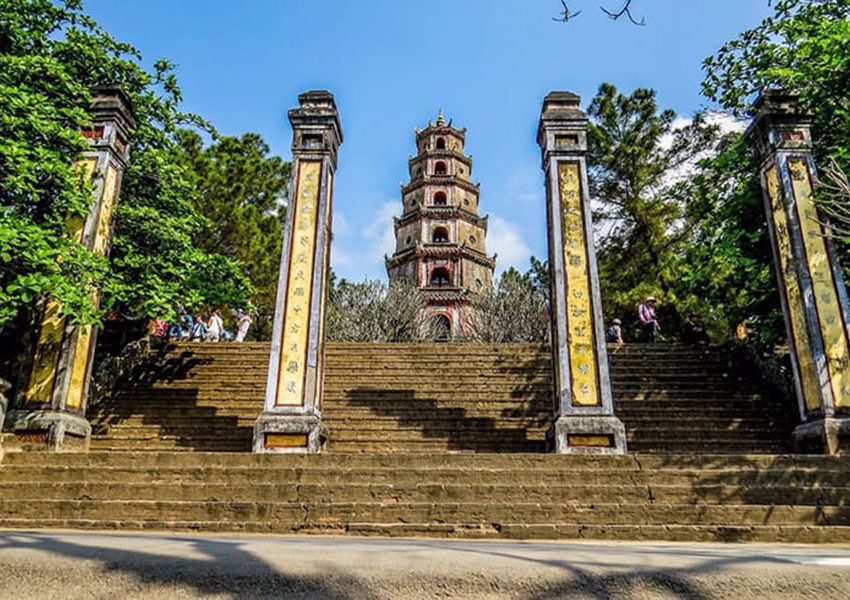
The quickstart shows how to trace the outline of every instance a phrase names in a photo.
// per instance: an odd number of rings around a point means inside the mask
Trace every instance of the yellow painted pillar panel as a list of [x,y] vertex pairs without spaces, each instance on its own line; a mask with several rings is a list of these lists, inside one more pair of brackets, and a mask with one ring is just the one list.
[[588,270],[588,258],[586,248],[585,227],[581,199],[581,190],[579,162],[563,162],[558,165],[559,186],[563,233],[563,260],[565,275],[565,283],[567,334],[567,348],[569,356],[571,387],[571,403],[576,406],[598,406],[602,404],[598,383],[598,370],[590,277]]
[[295,193],[290,208],[294,215],[294,226],[290,251],[284,305],[284,323],[279,366],[280,372],[274,406],[303,406],[308,350],[310,319],[310,293],[313,288],[314,276],[314,262],[316,246],[316,230],[318,219],[319,182],[321,171],[321,161],[301,161],[297,166]]
[[767,92],[756,103],[756,117],[746,134],[760,161],[766,209],[776,263],[776,269],[786,325],[800,413],[803,423],[793,432],[797,450],[836,452],[850,450],[850,339],[848,323],[850,305],[840,268],[831,247],[829,225],[819,213],[813,193],[816,174],[812,155],[811,116],[801,112],[796,97],[778,92]]

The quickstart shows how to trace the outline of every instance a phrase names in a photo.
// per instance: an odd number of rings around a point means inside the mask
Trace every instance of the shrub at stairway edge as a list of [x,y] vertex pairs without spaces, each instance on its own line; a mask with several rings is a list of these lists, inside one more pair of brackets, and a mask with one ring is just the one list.
[[133,372],[140,365],[149,357],[148,353],[151,346],[150,337],[146,336],[127,345],[120,354],[113,356],[108,356],[95,366],[92,378],[88,405],[90,409],[96,407],[113,396],[121,382],[127,379]]
[[781,355],[754,344],[736,341],[729,341],[725,346],[735,364],[739,367],[740,371],[753,379],[763,391],[765,397],[775,399],[777,405],[787,409],[789,414],[798,415],[797,403],[791,371],[790,358],[787,353]]

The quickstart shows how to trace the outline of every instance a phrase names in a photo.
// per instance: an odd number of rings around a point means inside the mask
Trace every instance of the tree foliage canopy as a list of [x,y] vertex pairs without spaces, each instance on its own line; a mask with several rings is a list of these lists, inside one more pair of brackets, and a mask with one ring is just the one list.
[[850,41],[850,3],[846,0],[780,0],[775,3],[775,11],[758,26],[744,32],[721,47],[715,55],[707,57],[703,66],[706,74],[702,90],[707,97],[740,114],[748,113],[755,96],[762,90],[776,88],[799,95],[802,102],[815,116],[814,130],[819,160],[830,156],[847,162],[850,158],[847,139],[850,134]]
[[193,131],[182,131],[179,137],[181,151],[180,161],[192,186],[197,192],[194,196],[194,208],[201,217],[200,226],[192,236],[195,246],[210,254],[223,255],[239,263],[256,290],[251,298],[257,313],[251,333],[256,339],[268,339],[271,334],[286,208],[282,201],[288,194],[290,164],[275,156],[269,156],[269,147],[259,135],[251,133],[238,137],[220,137],[205,148],[199,134]]
[[[180,110],[181,95],[171,63],[159,59],[150,72],[141,66],[141,56],[131,45],[115,40],[84,13],[80,0],[0,0],[0,259],[0,325],[13,319],[35,299],[49,295],[62,302],[64,313],[75,322],[96,323],[105,309],[136,317],[168,314],[175,299],[192,306],[227,304],[245,306],[254,288],[234,255],[197,244],[209,222],[195,209],[203,202],[198,177],[191,174],[183,142],[187,126],[214,134],[213,128],[197,116]],[[66,218],[86,215],[90,201],[90,188],[74,171],[74,161],[87,144],[78,131],[89,124],[90,86],[102,84],[120,85],[131,99],[138,127],[131,140],[130,157],[115,214],[111,256],[108,260],[95,255],[66,236]],[[93,300],[96,288],[104,290],[100,310]]]
[[678,275],[674,270],[677,245],[689,232],[687,199],[673,193],[675,186],[701,156],[713,149],[718,137],[718,129],[699,115],[688,124],[675,127],[673,111],[659,111],[654,90],[638,89],[627,95],[620,93],[615,86],[605,83],[591,102],[588,112],[592,120],[588,133],[588,163],[595,218],[600,230],[599,268],[603,298],[611,318],[617,316],[627,322],[640,301],[650,294],[667,300],[663,307],[675,324],[679,321],[675,284]]
[[850,172],[850,45],[850,3],[846,0],[780,0],[775,3],[773,13],[758,26],[744,32],[721,47],[718,52],[704,61],[705,78],[702,89],[706,96],[738,114],[747,114],[756,95],[766,89],[778,89],[798,95],[802,106],[813,115],[814,152],[817,164],[830,183],[821,190],[822,209],[838,224],[837,248],[844,267],[850,266],[850,210],[850,190],[846,184],[846,173]]

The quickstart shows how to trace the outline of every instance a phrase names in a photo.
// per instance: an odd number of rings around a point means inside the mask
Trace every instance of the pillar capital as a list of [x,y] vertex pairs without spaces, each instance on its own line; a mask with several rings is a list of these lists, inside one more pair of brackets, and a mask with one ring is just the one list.
[[568,91],[552,91],[544,99],[538,129],[537,142],[541,149],[544,169],[550,157],[574,155],[584,155],[587,151],[587,127],[589,120],[587,114],[580,109],[580,96]]
[[292,151],[296,158],[325,155],[330,156],[332,165],[336,168],[338,148],[344,140],[338,112],[334,96],[330,92],[323,90],[311,90],[298,95],[299,107],[288,110],[288,117],[293,130]]
[[108,149],[112,157],[116,159],[123,167],[126,163],[129,153],[128,141],[137,127],[137,123],[133,113],[130,101],[123,89],[117,86],[110,86],[105,85],[91,87],[92,100],[89,107],[89,113],[92,118],[92,127],[84,128],[81,132],[87,139],[93,150]]
[[777,90],[768,90],[759,95],[753,106],[754,112],[754,120],[747,130],[745,136],[761,162],[768,160],[777,152],[810,152],[812,147],[811,127],[813,116],[800,108],[798,96]]

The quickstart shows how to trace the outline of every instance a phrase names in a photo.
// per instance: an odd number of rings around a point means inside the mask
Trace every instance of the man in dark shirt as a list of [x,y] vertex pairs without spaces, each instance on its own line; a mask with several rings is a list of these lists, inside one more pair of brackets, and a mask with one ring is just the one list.
[[692,312],[688,314],[688,319],[684,326],[683,337],[683,341],[688,344],[709,343],[710,341],[705,330],[704,326],[701,321],[701,316],[696,313]]

